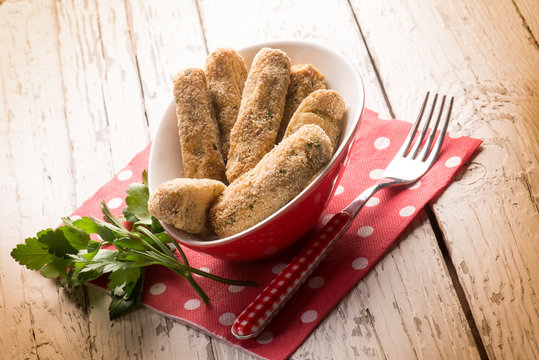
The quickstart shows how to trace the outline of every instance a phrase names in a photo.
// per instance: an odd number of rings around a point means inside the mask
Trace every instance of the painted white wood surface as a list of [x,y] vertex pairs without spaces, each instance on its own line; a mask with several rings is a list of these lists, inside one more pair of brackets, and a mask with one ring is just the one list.
[[[539,45],[527,24],[528,18],[532,23],[538,19],[511,1],[438,2],[434,5],[419,1],[368,3],[353,0],[353,8],[360,24],[364,24],[366,44],[385,43],[383,47],[371,46],[373,56],[395,113],[401,117],[415,110],[410,107],[412,97],[402,89],[409,88],[413,94],[429,82],[439,89],[449,89],[457,98],[453,127],[457,134],[471,135],[485,140],[482,148],[461,178],[434,203],[433,208],[442,229],[445,240],[488,356],[502,359],[539,357],[539,261],[539,196]],[[375,31],[374,27],[380,17],[385,19],[385,31]],[[391,59],[404,51],[409,55],[396,62]],[[529,2],[530,8],[538,8]]]
[[[450,256],[444,259],[430,223],[423,214],[395,248],[371,271],[299,348],[292,358],[477,358],[486,355],[493,358],[539,358],[538,344],[539,238],[538,191],[539,47],[537,43],[537,2],[530,0],[489,2],[432,2],[302,1],[290,2],[208,1],[10,1],[0,2],[0,153],[0,215],[5,225],[0,237],[0,346],[6,359],[69,358],[76,352],[81,359],[144,358],[216,359],[251,358],[225,344],[144,308],[112,323],[107,316],[108,296],[92,289],[62,290],[58,285],[18,266],[9,255],[12,247],[40,229],[57,224],[60,217],[70,213],[150,141],[166,105],[170,102],[171,76],[185,66],[201,66],[209,49],[221,46],[240,47],[253,42],[277,38],[309,39],[332,47],[353,61],[365,80],[368,107],[388,117],[393,114],[407,121],[415,116],[418,98],[428,89],[450,92],[458,97],[452,129],[457,134],[473,135],[486,141],[484,147],[465,172],[432,206]],[[453,280],[461,282],[464,295],[457,295]],[[474,318],[467,322],[467,303]]]

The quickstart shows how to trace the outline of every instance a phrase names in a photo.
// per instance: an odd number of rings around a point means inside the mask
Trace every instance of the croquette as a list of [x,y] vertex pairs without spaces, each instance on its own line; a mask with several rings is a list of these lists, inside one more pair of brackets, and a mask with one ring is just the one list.
[[231,132],[230,139],[230,146],[226,168],[226,175],[230,183],[235,179],[255,166],[265,154],[273,148],[283,114],[286,95],[290,80],[290,60],[284,52],[277,49],[263,48],[256,55],[249,71],[242,95],[242,98],[237,120]]
[[290,201],[304,189],[315,175],[328,163],[332,155],[332,148],[330,140],[323,130],[317,125],[310,124],[303,127],[285,139],[265,156],[256,166],[238,178],[225,189],[214,202],[210,209],[210,224],[216,234],[222,238],[236,234],[258,223],[274,213]]
[[148,203],[149,212],[158,219],[179,229],[194,234],[210,234],[211,230],[208,220],[208,212],[211,204],[226,187],[222,182],[214,180],[206,179],[176,178],[159,185],[156,191],[151,197]]
[[247,69],[243,59],[235,50],[227,48],[220,48],[211,53],[207,58],[205,64],[205,71],[207,83],[219,127],[223,159],[227,160],[230,138],[230,133],[236,121],[241,101],[243,90],[247,76]]
[[225,169],[225,164],[222,156],[219,129],[215,116],[206,82],[204,71],[197,68],[189,68],[177,73],[174,78],[174,94],[184,173],[187,178],[206,178],[226,182]]
[[322,89],[313,92],[303,100],[295,112],[286,130],[284,138],[289,136],[306,124],[315,124],[321,127],[330,138],[332,146],[335,152],[339,140],[342,129],[342,119],[346,110],[346,105],[341,95],[333,90]]
[[300,64],[292,66],[291,71],[290,82],[287,93],[284,111],[276,141],[276,144],[280,142],[284,136],[287,127],[294,113],[302,101],[311,93],[317,90],[326,88],[325,79],[324,75],[315,67],[311,64]]

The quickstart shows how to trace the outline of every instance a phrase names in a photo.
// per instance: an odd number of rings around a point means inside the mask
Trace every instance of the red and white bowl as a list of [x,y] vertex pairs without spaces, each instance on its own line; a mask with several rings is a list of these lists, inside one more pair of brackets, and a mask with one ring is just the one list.
[[[252,227],[238,234],[220,239],[215,236],[203,236],[186,233],[166,223],[162,223],[165,230],[179,243],[193,249],[218,258],[236,261],[251,261],[275,256],[298,240],[316,224],[336,186],[340,168],[345,162],[364,107],[364,87],[361,77],[352,64],[343,56],[327,48],[310,42],[292,40],[294,41],[275,41],[260,43],[237,50],[243,57],[248,68],[256,53],[263,47],[277,48],[287,52],[292,64],[312,64],[326,76],[327,88],[337,90],[343,97],[348,108],[343,119],[343,129],[337,149],[330,162],[308,186],[291,201],[274,214]],[[152,195],[160,183],[183,176],[182,158],[176,119],[174,101],[172,101],[165,113],[159,126],[151,148],[149,164],[149,190]]]

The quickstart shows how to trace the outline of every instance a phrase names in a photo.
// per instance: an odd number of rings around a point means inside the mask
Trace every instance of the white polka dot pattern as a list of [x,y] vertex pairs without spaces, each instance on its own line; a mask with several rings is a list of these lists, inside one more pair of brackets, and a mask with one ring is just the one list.
[[228,287],[228,291],[232,293],[237,293],[243,291],[245,287],[243,286],[235,285],[231,285]]
[[314,310],[309,310],[302,313],[301,317],[301,321],[304,323],[308,323],[312,322],[316,320],[318,316],[318,313]]
[[378,197],[373,196],[367,201],[368,202],[364,205],[368,207],[373,207],[379,204],[380,200]]
[[159,295],[163,294],[166,290],[166,285],[162,283],[159,282],[152,285],[149,290],[150,294],[155,295]]
[[260,344],[266,344],[271,343],[273,339],[273,335],[271,332],[267,331],[263,332],[257,336],[256,341]]
[[123,181],[129,180],[133,175],[133,173],[131,170],[127,169],[126,169],[117,174],[117,178],[118,180]]
[[369,262],[368,261],[367,259],[363,257],[359,257],[354,260],[351,265],[353,269],[357,270],[361,270],[367,267]]
[[413,215],[416,210],[417,209],[413,206],[406,206],[402,208],[401,208],[399,212],[399,215],[402,217],[407,217]]
[[382,179],[384,171],[383,169],[375,169],[369,172],[369,177],[374,180]]
[[309,288],[314,289],[318,289],[324,286],[325,282],[324,278],[320,276],[316,276],[309,279],[308,284]]
[[229,312],[227,312],[220,315],[219,319],[219,323],[224,326],[229,326],[233,324],[236,318],[236,317],[233,313]]
[[201,306],[201,301],[198,299],[190,299],[184,303],[184,308],[187,310],[194,310]]
[[421,181],[419,180],[407,186],[408,191],[409,190],[413,190],[418,189],[421,185]]
[[117,197],[111,199],[107,202],[107,206],[111,209],[115,209],[118,208],[122,205],[123,201],[121,198]]
[[367,237],[373,234],[374,232],[374,228],[371,226],[364,226],[360,228],[359,228],[357,232],[357,234],[361,237]]
[[374,142],[374,147],[379,150],[382,150],[387,148],[390,144],[390,139],[389,139],[386,137],[378,137]]
[[455,167],[461,164],[461,158],[457,156],[454,156],[445,161],[445,165],[448,169],[449,168]]

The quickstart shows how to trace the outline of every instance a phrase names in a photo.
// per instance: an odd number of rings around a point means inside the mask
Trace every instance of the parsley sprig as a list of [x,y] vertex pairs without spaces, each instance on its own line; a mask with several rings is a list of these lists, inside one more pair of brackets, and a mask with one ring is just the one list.
[[[46,229],[37,233],[36,237],[26,238],[24,244],[19,244],[12,250],[11,255],[16,261],[32,270],[37,270],[46,278],[59,278],[62,285],[71,288],[85,284],[102,276],[108,274],[108,289],[112,298],[109,308],[109,319],[114,319],[138,307],[141,302],[146,267],[152,265],[164,266],[185,279],[192,286],[204,303],[209,303],[209,297],[191,275],[196,274],[226,284],[248,286],[255,286],[257,282],[247,281],[231,280],[191,267],[185,254],[179,245],[163,229],[158,220],[149,213],[148,208],[149,193],[147,183],[147,174],[145,170],[142,175],[143,184],[135,183],[130,185],[127,190],[126,204],[121,219],[114,216],[104,201],[100,204],[103,220],[93,217],[83,217],[74,221],[68,217],[62,218],[63,225],[55,229]],[[97,234],[99,240],[94,240],[90,234]]]

